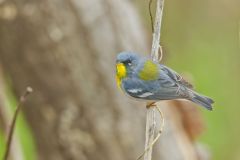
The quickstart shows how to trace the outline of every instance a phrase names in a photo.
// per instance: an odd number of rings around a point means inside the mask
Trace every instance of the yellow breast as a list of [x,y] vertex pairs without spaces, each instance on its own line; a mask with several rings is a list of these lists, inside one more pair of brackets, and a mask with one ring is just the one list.
[[125,65],[122,63],[117,63],[116,66],[116,81],[119,88],[120,88],[121,84],[121,80],[127,76],[127,71]]

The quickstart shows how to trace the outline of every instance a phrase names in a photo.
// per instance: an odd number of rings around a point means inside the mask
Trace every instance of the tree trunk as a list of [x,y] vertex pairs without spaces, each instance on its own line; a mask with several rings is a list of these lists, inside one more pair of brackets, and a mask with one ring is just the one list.
[[[130,2],[126,0],[90,0],[53,0],[49,1],[9,0],[1,3],[0,14],[0,61],[5,71],[12,79],[14,88],[18,96],[27,86],[31,86],[35,91],[24,107],[24,111],[36,139],[39,160],[132,160],[142,153],[144,147],[145,119],[145,112],[144,103],[130,100],[117,90],[115,83],[114,66],[116,53],[123,50],[131,50],[148,54],[148,42],[136,11]],[[167,122],[162,136],[154,151],[154,159],[169,160],[196,160],[197,156],[193,143],[186,131],[181,117],[182,113],[175,107],[180,105],[176,103],[164,102],[163,107]]]

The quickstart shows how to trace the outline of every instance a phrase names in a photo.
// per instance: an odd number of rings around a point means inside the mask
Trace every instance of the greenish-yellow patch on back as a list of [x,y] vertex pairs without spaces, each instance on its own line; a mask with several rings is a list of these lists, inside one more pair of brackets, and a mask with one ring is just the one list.
[[144,65],[142,70],[140,71],[138,76],[139,76],[140,79],[145,80],[155,80],[159,77],[158,76],[159,73],[157,64],[153,63],[151,60],[147,60]]

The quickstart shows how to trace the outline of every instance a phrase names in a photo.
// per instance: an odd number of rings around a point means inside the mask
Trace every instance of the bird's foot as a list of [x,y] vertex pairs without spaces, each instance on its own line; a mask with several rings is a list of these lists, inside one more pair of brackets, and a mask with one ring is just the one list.
[[151,107],[156,107],[156,102],[147,102],[146,108],[149,109]]

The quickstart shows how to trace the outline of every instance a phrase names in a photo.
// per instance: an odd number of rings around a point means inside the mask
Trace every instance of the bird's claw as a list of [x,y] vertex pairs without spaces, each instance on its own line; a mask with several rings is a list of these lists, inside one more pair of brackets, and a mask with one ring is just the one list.
[[151,107],[156,107],[156,103],[155,105],[156,102],[148,102],[146,106],[147,110],[148,109]]

